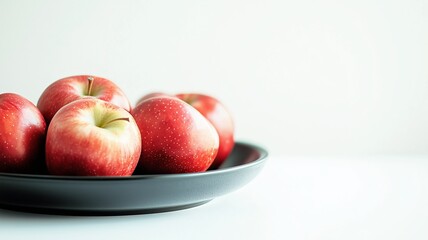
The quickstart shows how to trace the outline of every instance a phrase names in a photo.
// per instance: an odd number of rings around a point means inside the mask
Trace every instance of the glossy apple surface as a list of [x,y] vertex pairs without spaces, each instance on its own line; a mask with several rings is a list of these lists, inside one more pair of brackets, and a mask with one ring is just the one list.
[[219,167],[226,159],[228,157],[234,146],[234,125],[233,120],[231,115],[224,105],[217,99],[211,96],[195,93],[190,93],[186,94],[177,94],[176,96],[189,104],[199,111],[215,128],[218,133],[219,137],[219,147],[217,155],[210,169],[215,169]]
[[60,109],[53,118],[48,128],[46,140],[46,162],[49,173],[56,175],[101,176],[131,176],[138,162],[141,151],[141,139],[139,130],[131,114],[122,108],[107,102],[93,98],[88,98],[71,102]]
[[38,172],[44,164],[44,147],[46,131],[46,124],[42,115],[33,103],[18,94],[10,93],[4,93],[0,95],[0,172],[8,172],[31,173]]
[[186,173],[206,171],[213,161],[218,151],[218,135],[214,128],[197,110],[181,100],[174,97],[153,97],[142,102],[135,107],[132,113],[140,130],[142,142],[142,151],[139,163],[138,170],[143,173],[155,174],[176,173]]
[[69,103],[76,100],[89,97],[97,98],[116,105],[123,108],[129,112],[131,109],[131,105],[125,93],[114,83],[110,80],[101,77],[86,75],[79,75],[75,76],[72,76],[60,79],[54,82],[45,89],[38,101],[37,106],[45,118],[46,122],[49,124],[53,116],[60,108]]

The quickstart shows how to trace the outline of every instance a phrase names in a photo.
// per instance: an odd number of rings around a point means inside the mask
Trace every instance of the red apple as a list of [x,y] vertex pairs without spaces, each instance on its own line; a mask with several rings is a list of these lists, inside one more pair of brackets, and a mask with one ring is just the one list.
[[0,95],[0,172],[19,172],[24,173],[37,172],[44,164],[44,147],[46,132],[46,124],[42,115],[33,103],[18,94],[10,93],[4,93]]
[[51,174],[58,175],[103,176],[131,176],[137,165],[141,151],[141,139],[138,127],[130,113],[122,108],[110,103],[94,98],[88,98],[71,102],[60,109],[53,118],[48,128],[46,140],[46,162],[48,170]]
[[111,103],[123,108],[129,112],[131,109],[131,105],[128,99],[122,90],[115,84],[111,81],[107,79],[99,77],[86,75],[80,75],[76,76],[72,76],[60,79],[54,82],[45,89],[38,101],[37,106],[45,118],[48,125],[55,113],[63,106],[73,101],[84,98],[91,97],[97,98]]
[[225,160],[228,156],[232,150],[234,146],[234,125],[233,120],[231,115],[223,104],[217,99],[211,96],[195,93],[190,93],[188,94],[177,94],[176,96],[191,105],[199,111],[215,128],[219,136],[219,147],[217,155],[210,169],[214,169],[219,167]]
[[153,97],[142,102],[135,107],[132,113],[140,130],[142,142],[142,151],[139,163],[138,170],[144,173],[156,174],[175,173],[185,173],[206,171],[213,161],[218,151],[218,135],[213,126],[194,108],[178,98],[172,97]]

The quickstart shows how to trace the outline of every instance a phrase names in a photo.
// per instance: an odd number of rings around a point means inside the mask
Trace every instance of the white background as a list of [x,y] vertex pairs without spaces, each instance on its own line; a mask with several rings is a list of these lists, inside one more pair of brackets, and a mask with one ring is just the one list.
[[1,92],[16,92],[36,103],[43,90],[52,82],[62,77],[79,74],[92,74],[109,78],[117,83],[133,102],[149,91],[182,92],[202,92],[211,94],[223,101],[235,117],[237,139],[260,143],[275,152],[300,154],[428,153],[428,2],[421,0],[370,0],[356,1],[328,0],[276,1],[272,0],[162,1],[23,1],[1,0],[0,5],[0,48]]
[[132,102],[150,91],[179,92],[202,92],[218,97],[234,115],[237,139],[260,144],[269,150],[271,158],[264,172],[246,188],[195,209],[165,214],[110,218],[62,218],[0,211],[1,229],[10,231],[5,239],[27,239],[34,235],[59,239],[63,232],[70,240],[80,231],[90,238],[132,236],[144,233],[153,239],[159,234],[169,239],[178,236],[201,238],[208,235],[212,239],[223,236],[265,239],[426,239],[428,187],[428,126],[428,1],[424,0],[312,0],[290,1],[277,0],[155,1],[47,1],[0,0],[0,92],[16,92],[35,102],[48,85],[59,78],[79,74],[94,74],[111,79],[125,91]]

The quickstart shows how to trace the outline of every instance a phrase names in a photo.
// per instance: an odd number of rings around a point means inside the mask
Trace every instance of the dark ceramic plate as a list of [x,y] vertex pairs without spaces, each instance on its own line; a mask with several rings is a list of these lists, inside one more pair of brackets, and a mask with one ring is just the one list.
[[198,173],[180,174],[146,175],[134,175],[130,177],[82,177],[60,176],[17,174],[0,173],[0,208],[32,212],[72,215],[117,215],[161,212],[178,210],[201,205],[215,198],[233,191],[243,186],[253,179],[263,167],[267,155],[267,151],[257,146],[238,142],[229,157],[219,169]]

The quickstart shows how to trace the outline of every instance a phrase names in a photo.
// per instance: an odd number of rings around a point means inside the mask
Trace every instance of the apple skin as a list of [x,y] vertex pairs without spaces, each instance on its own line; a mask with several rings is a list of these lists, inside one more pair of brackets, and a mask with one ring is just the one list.
[[140,103],[148,99],[155,97],[165,96],[174,97],[170,95],[162,92],[152,92],[150,93],[149,93],[141,97],[137,102],[135,106],[136,106]]
[[234,124],[233,119],[230,113],[222,103],[217,99],[211,96],[206,95],[197,93],[183,93],[179,94],[176,94],[176,97],[186,102],[192,106],[200,112],[215,128],[219,136],[219,147],[217,155],[214,161],[210,167],[210,169],[215,169],[219,167],[226,159],[229,155],[233,148],[235,143],[234,138]]
[[74,101],[61,108],[53,118],[48,128],[46,140],[46,164],[49,173],[55,175],[98,176],[130,176],[134,171],[138,163],[141,151],[141,138],[139,130],[131,114],[122,108],[110,103],[94,98],[88,98]]
[[[38,101],[37,106],[45,118],[48,125],[55,114],[60,108],[69,103],[76,100],[89,97],[97,98],[116,105],[123,108],[129,112],[131,111],[131,105],[129,100],[123,91],[114,83],[110,80],[100,77],[88,75],[77,75],[60,79],[54,82],[45,89]],[[89,79],[93,79],[91,84]],[[89,87],[90,89],[88,94]]]
[[178,98],[162,96],[163,97],[153,97],[142,102],[133,109],[132,113],[140,130],[142,142],[142,152],[137,170],[142,173],[149,174],[188,173],[206,171],[213,161],[217,153],[219,140],[218,135],[214,128],[197,110]]
[[35,105],[24,97],[14,93],[4,93],[0,95],[0,172],[29,173],[37,173],[43,169],[44,163],[44,148],[46,133],[46,124],[42,115]]

